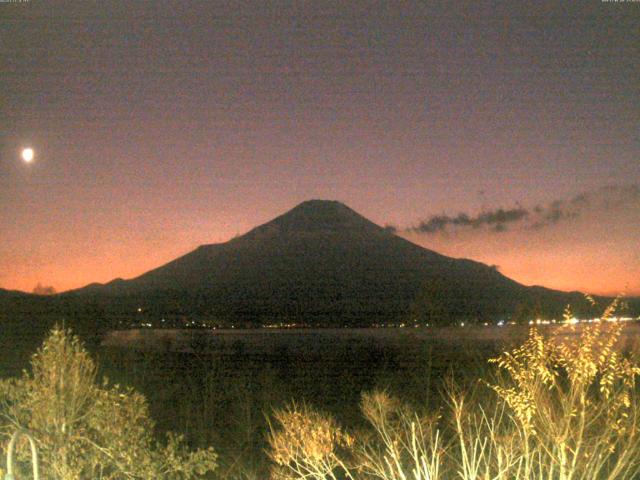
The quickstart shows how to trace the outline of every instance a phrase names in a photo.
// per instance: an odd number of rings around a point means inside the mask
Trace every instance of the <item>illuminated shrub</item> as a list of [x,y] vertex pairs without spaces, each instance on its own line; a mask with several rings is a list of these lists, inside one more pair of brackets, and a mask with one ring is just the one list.
[[270,455],[274,465],[272,479],[432,480],[445,479],[476,480],[530,480],[543,478],[550,480],[632,480],[640,477],[640,412],[636,381],[640,368],[623,354],[619,345],[623,324],[608,321],[616,307],[616,302],[605,311],[602,321],[586,325],[565,325],[559,335],[548,338],[533,329],[522,345],[491,361],[498,367],[493,382],[479,382],[474,391],[461,392],[451,385],[448,394],[450,411],[441,420],[439,414],[421,414],[385,392],[374,392],[362,396],[361,409],[369,428],[348,434],[331,418],[305,406],[276,411],[270,439]]
[[615,302],[605,313],[601,322],[583,326],[565,326],[569,334],[546,339],[535,330],[531,330],[529,337],[522,346],[493,360],[506,375],[501,382],[490,386],[504,402],[507,408],[508,418],[516,435],[523,460],[521,467],[526,467],[527,478],[537,476],[562,479],[577,478],[631,479],[639,472],[640,442],[640,412],[635,377],[640,374],[640,368],[616,348],[623,328],[622,324],[607,321],[615,308]]
[[[28,429],[36,439],[40,458],[42,478],[54,480],[102,479],[107,480],[164,478],[177,479],[194,479],[216,468],[216,453],[211,449],[190,451],[186,449],[180,436],[171,435],[161,444],[153,440],[154,424],[150,418],[145,398],[131,389],[108,385],[108,381],[96,382],[96,366],[77,338],[67,331],[55,327],[39,350],[31,359],[31,371],[23,373],[21,378],[0,381],[0,396],[1,428],[5,447],[11,434],[18,428]],[[17,450],[24,456],[19,458],[21,463],[28,463],[26,448]]]
[[352,440],[349,436],[345,434],[332,417],[318,412],[304,405],[293,404],[287,408],[275,411],[273,416],[278,425],[278,429],[272,429],[269,439],[270,451],[270,456],[274,463],[273,478],[281,480],[301,478],[306,478],[315,480],[336,479],[339,470],[346,470],[338,452],[351,444]]

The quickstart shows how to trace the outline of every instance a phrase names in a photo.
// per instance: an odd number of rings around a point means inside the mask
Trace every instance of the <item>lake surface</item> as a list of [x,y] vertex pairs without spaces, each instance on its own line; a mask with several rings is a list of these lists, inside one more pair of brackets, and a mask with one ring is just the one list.
[[500,343],[510,344],[526,337],[529,328],[519,326],[507,327],[453,327],[431,328],[379,328],[275,329],[268,328],[254,329],[183,330],[177,329],[137,329],[112,331],[107,334],[101,344],[105,347],[117,347],[185,352],[208,350],[230,355],[237,354],[239,348],[245,353],[269,355],[283,348],[292,353],[298,352],[302,354],[318,354],[339,344],[367,345],[391,348],[408,343],[438,343],[465,344],[470,342],[495,344]]
[[[103,338],[102,347],[113,347],[180,352],[214,352],[224,355],[250,354],[255,355],[272,355],[285,350],[290,354],[319,355],[338,346],[368,346],[374,348],[397,348],[407,344],[444,345],[455,347],[490,348],[510,348],[526,339],[531,326],[527,325],[507,325],[502,327],[494,326],[436,327],[426,328],[329,328],[325,329],[301,328],[279,329],[272,328],[248,329],[185,330],[181,329],[135,329],[111,331]],[[549,335],[574,336],[578,334],[585,324],[572,325],[539,325],[538,329]],[[640,322],[627,322],[623,331],[622,345],[626,348],[637,346],[640,330]]]

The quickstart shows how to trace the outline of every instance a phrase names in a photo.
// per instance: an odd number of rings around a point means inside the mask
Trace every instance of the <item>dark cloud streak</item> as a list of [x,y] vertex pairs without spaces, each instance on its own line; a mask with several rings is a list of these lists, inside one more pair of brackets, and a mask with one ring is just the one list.
[[528,216],[530,212],[520,207],[510,209],[504,209],[500,208],[492,211],[480,213],[477,217],[472,217],[465,213],[461,213],[454,217],[443,215],[439,215],[433,216],[427,220],[422,222],[417,226],[410,229],[416,232],[428,234],[435,233],[445,230],[450,226],[457,227],[470,227],[475,229],[487,226],[498,232],[507,230],[507,224],[520,221]]
[[476,216],[465,213],[460,213],[456,216],[450,216],[443,214],[432,216],[416,225],[405,229],[411,232],[430,235],[449,230],[471,229],[476,230],[485,227],[492,232],[499,233],[507,231],[512,226],[532,230],[538,230],[577,218],[589,212],[612,211],[629,206],[640,206],[640,185],[628,185],[626,186],[606,186],[590,192],[585,192],[575,196],[568,200],[555,200],[546,205],[538,205],[529,210],[520,206],[508,209],[500,208],[489,211],[484,211]]

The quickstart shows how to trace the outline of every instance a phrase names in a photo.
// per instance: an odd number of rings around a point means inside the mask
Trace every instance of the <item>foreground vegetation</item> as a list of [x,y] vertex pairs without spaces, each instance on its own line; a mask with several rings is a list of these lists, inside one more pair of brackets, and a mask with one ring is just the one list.
[[[17,430],[27,430],[36,440],[43,479],[68,480],[93,479],[115,480],[160,478],[185,479],[196,478],[216,468],[216,455],[212,448],[187,452],[181,436],[169,434],[162,444],[153,438],[154,425],[149,416],[146,401],[143,396],[131,389],[109,384],[107,380],[97,382],[95,364],[76,337],[61,329],[55,327],[37,353],[32,357],[30,370],[17,379],[0,381],[0,432],[4,438],[4,451],[12,434]],[[20,449],[19,471],[30,471],[31,458],[24,449]]]
[[499,368],[491,382],[482,381],[473,392],[464,392],[451,385],[446,389],[447,408],[437,411],[419,411],[385,392],[363,394],[360,411],[369,423],[366,429],[351,431],[341,428],[333,418],[303,405],[294,404],[276,411],[269,441],[273,479],[332,479],[429,480],[458,478],[463,480],[552,479],[562,480],[615,479],[634,479],[640,472],[640,411],[635,380],[640,373],[640,368],[615,348],[621,333],[622,325],[603,321],[584,328],[578,337],[546,339],[533,329],[523,345],[492,360]]
[[[640,371],[633,358],[619,347],[622,324],[605,321],[584,326],[564,326],[560,336],[544,336],[536,330],[501,353],[485,346],[481,352],[443,344],[405,343],[392,350],[365,343],[333,344],[328,358],[296,358],[281,350],[272,358],[254,358],[239,347],[234,364],[203,349],[187,355],[168,352],[125,352],[116,349],[96,350],[98,366],[77,339],[64,329],[54,329],[31,361],[31,369],[19,378],[0,381],[1,432],[4,446],[15,428],[27,428],[35,435],[41,457],[43,478],[59,480],[93,478],[99,479],[186,478],[357,480],[539,479],[568,480],[637,478],[640,470],[640,421],[636,377]],[[99,379],[106,371],[120,383],[135,386],[136,390]],[[27,471],[27,450],[23,444],[19,449],[22,468]],[[472,359],[493,356],[492,363]]]

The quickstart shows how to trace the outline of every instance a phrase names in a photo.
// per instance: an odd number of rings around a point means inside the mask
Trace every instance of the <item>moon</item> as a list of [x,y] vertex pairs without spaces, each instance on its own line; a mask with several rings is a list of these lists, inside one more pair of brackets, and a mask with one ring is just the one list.
[[34,150],[31,148],[24,148],[21,153],[21,156],[25,163],[30,163],[33,161],[34,157]]

